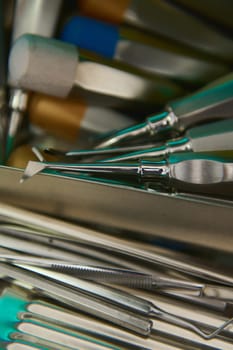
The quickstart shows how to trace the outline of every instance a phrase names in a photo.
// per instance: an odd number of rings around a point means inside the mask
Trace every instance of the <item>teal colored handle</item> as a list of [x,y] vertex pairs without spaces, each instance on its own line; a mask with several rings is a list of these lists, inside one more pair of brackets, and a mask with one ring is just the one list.
[[204,108],[211,104],[211,105],[219,103],[219,102],[233,98],[233,80],[231,80],[218,85],[205,90],[202,90],[189,96],[177,100],[169,104],[175,114],[179,116],[188,112],[199,109]]
[[17,316],[20,311],[24,311],[26,309],[27,301],[24,300],[10,293],[6,293],[4,296],[4,293],[0,299],[0,320],[1,328],[0,339],[6,341],[10,341],[10,335],[11,333],[16,331],[15,327],[15,323],[19,321]]

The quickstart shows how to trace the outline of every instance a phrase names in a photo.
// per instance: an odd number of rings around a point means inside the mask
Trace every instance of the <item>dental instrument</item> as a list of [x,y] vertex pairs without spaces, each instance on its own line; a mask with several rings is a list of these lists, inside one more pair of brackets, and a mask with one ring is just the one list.
[[[19,341],[24,342],[29,345],[33,345],[38,346],[43,349],[65,350],[72,349],[79,349],[79,348],[91,350],[119,349],[117,345],[121,344],[124,349],[131,349],[133,344],[122,340],[116,337],[112,337],[85,329],[78,325],[70,324],[69,309],[65,309],[39,299],[37,296],[30,292],[29,296],[21,292],[9,287],[3,290],[0,300],[0,304],[4,312],[1,318],[1,332],[0,339],[6,341],[10,341],[18,343]],[[56,319],[61,315],[65,319]],[[134,348],[138,349],[136,343]],[[145,350],[149,350],[147,347]]]
[[27,269],[23,268],[9,266],[1,263],[0,268],[0,276],[5,280],[9,280],[22,286],[29,286],[29,288],[34,289],[42,295],[50,297],[57,301],[62,303],[68,307],[72,307],[77,310],[86,312],[96,317],[98,317],[139,334],[146,336],[150,334],[152,326],[152,322],[148,318],[134,312],[133,313],[109,303],[105,302],[100,303],[94,296],[91,297],[85,293],[80,292],[61,283],[55,280],[50,280],[43,276],[39,276],[38,272],[36,273],[31,272]]
[[147,72],[152,75],[164,77],[173,80],[189,87],[198,87],[230,71],[230,67],[211,59],[204,57],[199,53],[198,54],[187,48],[181,47],[178,43],[174,44],[158,37],[143,33],[132,28],[110,24],[102,21],[79,15],[71,17],[65,24],[60,35],[60,39],[84,49],[92,51],[100,55],[137,68],[143,72]]
[[[228,119],[226,120],[222,120],[215,122],[202,125],[188,129],[183,137],[171,140],[158,147],[148,148],[144,150],[138,150],[134,152],[116,156],[108,159],[101,160],[105,162],[110,162],[123,161],[133,159],[141,159],[149,157],[168,157],[171,153],[184,152],[205,152],[224,151],[233,149],[233,119]],[[103,150],[101,148],[96,150],[97,154],[99,150]]]
[[131,26],[160,35],[167,40],[174,40],[174,41],[191,48],[197,52],[205,53],[216,59],[232,61],[232,40],[214,27],[209,25],[199,18],[177,6],[174,2],[159,0],[149,0],[145,1],[137,0],[103,0],[100,5],[99,0],[79,0],[78,6],[82,14],[95,18],[118,24],[124,23]]
[[159,114],[150,116],[142,123],[137,124],[129,128],[123,129],[109,135],[103,135],[103,140],[99,141],[95,148],[109,147],[116,144],[144,137],[145,138],[153,137],[155,140],[156,137],[165,135],[172,130],[174,130],[181,134],[190,127],[200,124],[222,119],[232,118],[233,92],[233,80],[232,79],[222,81],[218,84],[214,84],[195,93],[169,103],[166,107],[166,111]]
[[124,285],[133,288],[138,288],[150,290],[165,289],[191,291],[189,292],[195,295],[201,295],[204,288],[203,284],[175,279],[156,276],[156,274],[150,275],[127,269],[114,268],[110,268],[99,266],[95,266],[81,265],[75,262],[36,257],[34,256],[28,256],[13,254],[12,255],[8,254],[0,253],[0,261],[3,262],[15,265],[21,264],[22,265],[36,266],[48,268],[60,272],[75,276],[80,278],[94,281],[102,283],[106,283]]
[[[160,330],[156,329],[155,334],[152,333],[150,338],[141,337],[110,324],[84,314],[78,311],[62,307],[56,303],[52,303],[44,300],[34,293],[30,293],[26,288],[15,287],[12,283],[4,289],[2,294],[6,307],[14,305],[15,315],[17,314],[19,320],[15,324],[15,328],[18,326],[17,330],[23,332],[30,331],[30,341],[31,346],[39,346],[44,339],[44,347],[46,341],[51,343],[47,344],[50,350],[57,350],[62,341],[61,350],[66,350],[65,346],[73,344],[77,350],[77,345],[74,341],[70,343],[71,338],[63,335],[64,331],[72,332],[83,349],[92,350],[91,344],[84,343],[88,336],[90,340],[101,341],[95,346],[106,346],[111,344],[111,349],[118,350],[150,350],[154,349],[163,350],[176,350],[178,345],[185,343],[185,350],[192,350],[196,346],[204,350],[216,350],[216,345],[224,344],[228,350],[230,343],[217,339],[211,341],[211,345],[196,340],[193,341],[183,338],[183,330],[177,329],[177,335],[174,335],[172,331]],[[16,347],[11,349],[21,349],[21,347],[17,348],[18,342],[20,342],[20,337],[27,335],[24,333],[14,332],[12,342],[16,343]],[[52,325],[58,332],[54,333],[52,338],[48,330]],[[54,349],[53,345],[51,341],[58,340],[60,335],[60,344],[57,343]],[[22,300],[21,308],[17,308],[17,301]],[[35,322],[39,322],[40,326],[43,324],[46,327],[36,327]],[[82,336],[84,342],[80,341]],[[4,342],[5,346],[9,342]],[[35,344],[31,344],[32,340]],[[31,326],[32,322],[34,326]],[[60,330],[62,334],[59,334]]]
[[[53,36],[61,9],[62,1],[60,0],[53,0],[49,1],[43,0],[16,0],[15,9],[12,32],[11,42],[14,43],[16,39],[26,33],[36,34],[48,37]],[[8,124],[8,132],[6,142],[6,153],[7,159],[14,146],[16,136],[24,114],[27,108],[28,100],[28,92],[23,89],[17,88],[16,89],[12,88],[11,91],[9,103],[9,107],[11,110],[10,118]]]
[[196,152],[203,152],[229,150],[233,149],[232,137],[233,131],[233,119],[226,120],[209,123],[188,129],[183,137],[172,139],[162,143],[131,145],[119,147],[112,147],[92,149],[85,149],[64,151],[48,148],[44,150],[44,153],[60,157],[66,160],[70,158],[74,159],[78,158],[82,158],[90,156],[97,156],[97,157],[109,155],[120,154],[111,158],[102,158],[99,160],[106,162],[112,162],[133,159],[138,159],[148,157],[165,157],[174,152],[185,152],[189,151]]
[[146,150],[147,148],[154,147],[157,145],[155,144],[146,144],[142,145],[133,145],[118,147],[114,147],[110,148],[110,147],[105,148],[93,149],[87,149],[69,150],[65,151],[52,148],[47,148],[43,150],[45,153],[54,156],[65,158],[81,158],[91,156],[101,156],[119,154],[132,152],[140,150]]
[[[190,265],[190,258],[177,254],[170,250],[166,253],[157,252],[157,249],[149,250],[146,244],[138,243],[134,241],[106,234],[100,231],[88,228],[75,224],[75,225],[53,217],[40,214],[4,203],[0,202],[0,218],[6,222],[16,223],[29,228],[33,228],[35,232],[32,236],[34,241],[38,235],[45,235],[45,239],[50,245],[48,252],[51,251],[52,241],[59,242],[61,239],[62,241],[58,247],[65,247],[70,242],[68,250],[75,251],[70,248],[76,244],[85,245],[88,249],[93,248],[96,254],[99,248],[107,253],[112,259],[114,258],[113,253],[119,254],[121,263],[126,258],[139,260],[154,268],[156,266],[174,271],[178,271],[189,276],[194,276],[201,280],[209,281],[233,287],[233,280],[231,275],[225,271],[216,271],[204,262],[202,263],[192,259],[192,265]],[[29,236],[23,239],[24,244],[19,245],[17,241],[14,241],[14,246],[23,249],[20,251],[30,253],[33,246],[29,245],[29,250],[25,251],[25,245],[29,239]],[[47,252],[42,248],[40,255],[49,257],[49,255],[43,255]],[[60,252],[53,256],[58,259],[62,257]],[[70,251],[67,260],[71,260]],[[118,266],[122,266],[118,259]],[[6,237],[10,238],[10,235],[7,233]],[[75,254],[72,261],[75,261]],[[93,250],[90,254],[94,255]],[[5,239],[0,241],[5,242]],[[109,255],[110,250],[112,255]]]
[[218,195],[232,196],[232,193],[229,193],[229,187],[231,188],[233,180],[233,163],[228,159],[224,160],[224,158],[210,155],[203,153],[185,153],[175,153],[170,155],[167,160],[157,161],[142,160],[135,163],[105,163],[101,162],[95,163],[87,163],[71,164],[51,162],[39,162],[29,161],[20,181],[21,183],[35,175],[46,169],[57,171],[62,174],[63,172],[72,174],[79,173],[94,174],[99,176],[125,177],[131,177],[133,180],[142,182],[146,184],[153,184],[159,188],[172,191],[176,190],[181,191],[190,191],[205,193],[210,193]]
[[[82,50],[73,45],[57,40],[45,38],[34,35],[24,35],[19,38],[12,47],[9,58],[9,70],[10,80],[9,82],[11,86],[30,90],[62,98],[71,97],[80,98],[86,102],[104,107],[118,107],[132,109],[138,108],[144,111],[155,107],[164,103],[170,99],[178,96],[183,93],[183,89],[173,82],[159,78],[154,79],[147,75],[143,75],[131,70],[126,69],[123,65],[115,64],[111,61]],[[39,68],[36,71],[35,66]]]
[[[104,302],[108,302],[113,305],[117,305],[119,307],[124,308],[135,315],[139,315],[144,318],[151,317],[161,319],[166,322],[174,324],[192,331],[205,339],[211,339],[215,337],[224,329],[233,322],[233,318],[224,322],[221,326],[217,328],[210,333],[204,331],[188,320],[174,315],[161,309],[151,302],[144,299],[111,287],[104,286],[88,281],[81,280],[77,278],[60,273],[33,266],[20,265],[24,269],[42,276],[47,277],[50,282],[55,281],[64,285],[74,288],[74,290],[89,296],[102,299]],[[150,327],[148,324],[142,335],[149,335],[152,328],[152,322]],[[0,271],[1,273],[1,266]]]

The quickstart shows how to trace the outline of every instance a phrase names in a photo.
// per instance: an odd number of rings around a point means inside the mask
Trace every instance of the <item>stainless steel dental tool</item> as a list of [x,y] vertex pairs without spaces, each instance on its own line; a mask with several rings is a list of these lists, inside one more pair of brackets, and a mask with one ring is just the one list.
[[26,286],[42,295],[49,297],[67,306],[72,307],[77,310],[86,312],[92,315],[109,321],[115,324],[145,336],[150,334],[152,326],[151,320],[137,313],[133,313],[109,303],[103,301],[100,303],[98,299],[93,296],[95,295],[90,296],[61,283],[55,280],[50,280],[47,278],[36,273],[29,272],[29,270],[10,266],[1,263],[0,268],[0,276],[5,280],[7,280],[24,287]]
[[[1,349],[22,349],[18,346],[18,342],[22,342],[25,346],[24,350],[31,349],[25,345],[39,346],[39,349],[48,350],[65,350],[76,349],[91,350],[124,349],[151,350],[151,347],[142,347],[136,344],[138,337],[134,335],[129,339],[125,339],[122,336],[123,331],[113,327],[115,334],[111,331],[111,326],[104,323],[96,319],[89,319],[91,318],[79,312],[75,312],[69,308],[62,308],[55,303],[49,303],[44,300],[34,293],[30,293],[27,289],[16,287],[12,284],[6,283],[6,287],[1,289],[0,299],[1,311],[4,311],[1,315],[1,331],[0,340],[11,341],[16,347],[3,347],[0,341]],[[148,343],[152,343],[153,339],[148,339]]]
[[[141,331],[137,323],[135,325],[124,323],[114,320],[114,313],[106,318],[106,316],[102,317],[124,327],[132,330],[142,335],[150,335],[153,324],[149,318],[157,318],[180,327],[190,330],[205,339],[211,339],[215,337],[224,329],[233,322],[233,319],[227,320],[219,327],[209,333],[205,332],[189,320],[184,318],[179,317],[163,310],[147,300],[111,287],[103,286],[92,282],[79,279],[75,277],[65,275],[61,273],[52,271],[37,267],[24,265],[23,269],[37,274],[39,282],[36,282],[38,288],[41,277],[45,277],[48,281],[48,285],[47,289],[50,289],[50,284],[57,283],[62,284],[64,288],[71,287],[71,290],[77,294],[75,301],[79,298],[85,299],[85,295],[89,300],[89,297],[96,302],[98,299],[103,301],[99,305],[98,309],[103,310],[106,305],[111,306],[115,309],[115,307],[122,308],[122,316],[125,312],[130,313],[136,317],[143,317],[144,325],[141,321]],[[15,278],[17,275],[17,271],[15,272],[11,270],[8,276]],[[3,269],[0,265],[0,274],[6,273],[6,269],[4,264]],[[87,299],[81,309],[85,310]],[[89,303],[89,309],[93,306]],[[131,322],[135,321],[132,316]],[[149,322],[146,324],[146,319]],[[27,282],[28,278],[24,280]],[[97,316],[100,315],[98,311]],[[118,316],[120,319],[120,312]],[[90,312],[87,309],[86,312]],[[143,330],[146,325],[146,328]]]
[[104,135],[102,140],[95,146],[98,148],[109,147],[116,144],[144,137],[151,137],[155,138],[174,129],[179,133],[183,133],[186,129],[199,124],[221,119],[232,118],[233,94],[233,80],[231,79],[213,85],[206,89],[201,90],[186,97],[170,102],[166,107],[166,111],[160,114],[149,116],[144,122],[125,129],[120,130],[110,135]]
[[[74,250],[68,249],[77,254],[76,244],[85,244],[90,250],[90,246],[93,250],[91,254],[100,248],[107,253],[111,260],[113,253],[119,255],[121,263],[128,258],[137,260],[145,263],[153,268],[160,267],[168,270],[177,271],[189,276],[194,276],[202,280],[218,283],[222,285],[233,286],[233,276],[225,271],[210,268],[206,261],[198,262],[194,258],[190,265],[190,258],[172,250],[166,253],[157,250],[157,249],[149,250],[146,244],[138,243],[131,239],[126,239],[103,233],[99,230],[89,229],[80,225],[70,223],[63,220],[59,220],[52,217],[40,214],[27,210],[0,202],[0,218],[5,222],[13,222],[25,227],[34,229],[33,239],[41,235],[41,237],[45,236],[45,242],[49,242],[51,248],[53,242],[57,242],[61,240],[68,243]],[[30,254],[33,245],[30,245],[30,250],[25,250],[25,243],[21,247],[23,252]],[[44,255],[45,249],[40,251],[42,256],[49,257],[49,255]],[[56,253],[55,258],[59,259],[62,256]],[[27,242],[28,235],[21,241]],[[62,242],[58,247],[65,247]],[[65,259],[70,260],[70,255]],[[20,246],[16,241],[16,247]],[[126,267],[121,264],[117,266]],[[154,248],[151,244],[149,248]],[[73,253],[73,261],[75,261]],[[110,251],[112,255],[109,254]]]
[[[118,24],[125,23],[143,30],[148,31],[182,44],[200,52],[205,52],[216,59],[230,60],[232,63],[232,39],[222,33],[214,26],[212,26],[202,18],[184,10],[174,2],[159,0],[149,0],[145,1],[137,0],[124,0],[120,1],[108,0],[102,0],[101,3],[97,0],[79,0],[80,10],[84,15]],[[199,6],[199,2],[180,0],[178,2],[182,2],[188,7],[204,7],[209,18],[216,7],[221,9],[217,15],[224,17],[224,20],[228,19],[232,28],[231,16],[232,10],[231,1],[225,0],[223,6],[217,1],[206,1]]]
[[[4,289],[0,300],[5,304],[5,308],[11,307],[12,303],[15,304],[13,318],[17,315],[19,321],[14,323],[15,329],[9,328],[9,323],[6,324],[7,342],[0,342],[1,349],[14,350],[32,350],[37,349],[36,345],[42,350],[68,350],[72,349],[93,350],[105,350],[109,349],[113,350],[150,350],[154,349],[161,350],[176,350],[183,338],[180,332],[180,336],[170,337],[170,332],[161,332],[158,338],[158,331],[155,337],[145,338],[139,337],[135,334],[130,334],[121,329],[79,312],[66,308],[62,308],[56,304],[46,302],[36,295],[20,288],[16,288],[12,285]],[[200,343],[193,341],[186,341],[186,350],[192,350],[194,345]],[[22,337],[33,347],[27,347],[25,343],[21,347],[19,342],[23,342]],[[205,350],[215,350],[216,346],[209,346],[205,345]],[[215,339],[215,343],[222,343],[221,339]],[[18,306],[18,302],[26,304]],[[226,341],[223,342],[226,346]],[[10,338],[10,345],[8,340]]]
[[172,82],[159,78],[154,79],[144,75],[136,73],[114,63],[110,60],[104,59],[83,51],[78,50],[76,46],[59,41],[34,35],[23,35],[15,43],[10,52],[9,65],[10,85],[17,88],[27,89],[63,98],[70,97],[75,97],[83,99],[88,103],[109,107],[139,108],[143,107],[143,111],[164,103],[169,100],[182,94],[184,90]]
[[25,265],[43,267],[78,277],[84,279],[90,280],[102,283],[106,283],[124,285],[131,288],[137,288],[150,290],[163,289],[168,290],[170,289],[180,291],[187,291],[196,296],[202,295],[203,284],[162,277],[154,275],[150,275],[127,269],[114,268],[110,268],[99,266],[94,266],[83,265],[73,262],[32,256],[28,256],[13,254],[6,254],[0,253],[0,261],[16,265]]
[[[207,155],[203,153],[174,153],[169,156],[167,160],[157,161],[150,161],[142,160],[135,163],[105,163],[101,162],[95,163],[89,163],[71,164],[47,162],[35,162],[30,160],[21,179],[21,182],[46,169],[75,174],[84,173],[102,177],[107,176],[118,177],[127,176],[144,183],[152,183],[166,189],[186,190],[194,187],[197,192],[207,191],[221,195],[230,195],[228,186],[232,187],[233,177],[233,162],[220,157]],[[223,187],[226,187],[225,192]]]
[[[198,54],[184,46],[177,43],[173,43],[169,40],[165,40],[157,35],[151,35],[124,25],[119,26],[111,24],[107,24],[106,21],[98,21],[85,16],[76,15],[68,19],[65,24],[60,35],[61,40],[74,44],[81,48],[88,49],[101,55],[137,68],[143,72],[148,72],[149,74],[168,78],[189,86],[200,86],[228,72],[230,68],[225,65],[219,63],[218,60],[204,56],[199,52]],[[155,8],[154,13],[158,11],[158,3]],[[146,6],[149,4],[147,0]],[[91,33],[90,37],[87,33]]]
[[118,154],[127,153],[136,151],[141,150],[145,150],[148,148],[152,147],[156,147],[157,143],[156,144],[152,143],[148,144],[142,145],[132,145],[119,147],[115,147],[109,148],[111,147],[96,149],[87,149],[69,150],[65,151],[51,148],[47,148],[43,150],[45,153],[59,157],[66,158],[66,159],[71,158],[80,158],[96,156],[104,156],[108,155],[110,156]]
[[64,152],[51,149],[44,150],[47,153],[58,156],[62,156],[65,158],[81,158],[91,156],[102,156],[118,154],[117,156],[101,160],[105,162],[112,162],[133,159],[138,159],[148,157],[165,157],[172,153],[189,151],[198,152],[206,152],[232,150],[233,148],[233,119],[229,119],[225,120],[221,120],[213,123],[209,123],[189,129],[187,131],[184,136],[176,139],[172,139],[163,144],[145,145],[135,145],[122,147],[104,148],[85,150],[70,151]]
[[47,268],[86,280],[94,281],[94,282],[120,285],[132,288],[136,288],[158,292],[170,296],[177,297],[177,298],[208,309],[216,311],[227,317],[233,317],[233,311],[232,302],[233,300],[233,291],[231,287],[215,285],[211,285],[204,283],[197,283],[190,281],[180,280],[172,278],[162,277],[156,274],[150,275],[136,271],[127,269],[111,268],[96,266],[81,265],[71,261],[65,261],[41,257],[29,256],[13,254],[0,253],[0,261],[8,263],[8,264],[40,267]]
[[[230,305],[224,301],[233,302],[233,292],[232,287],[227,287],[221,284],[226,284],[223,277],[220,279],[215,272],[215,279],[205,267],[205,271],[204,282],[198,283],[190,281],[184,280],[184,275],[179,279],[169,275],[168,271],[163,275],[158,274],[159,268],[153,267],[148,271],[143,271],[140,261],[138,266],[135,261],[129,267],[125,257],[119,256],[117,267],[112,263],[116,262],[112,254],[107,258],[105,263],[99,259],[104,259],[103,252],[97,254],[97,250],[90,247],[86,247],[91,257],[83,258],[80,253],[86,253],[85,248],[76,242],[67,240],[65,241],[51,235],[47,236],[41,232],[27,230],[23,227],[15,232],[16,236],[12,236],[13,232],[7,229],[7,225],[1,224],[0,231],[5,233],[0,235],[1,247],[1,261],[13,264],[22,264],[54,268],[65,273],[74,275],[81,278],[93,280],[98,282],[117,283],[130,287],[148,288],[161,293],[175,293],[183,296],[202,296],[198,299],[198,303],[210,305],[228,316],[233,315]],[[209,302],[203,300],[203,298],[212,298]],[[37,244],[49,242],[51,243],[48,245]],[[177,263],[178,256],[173,264]],[[201,270],[199,267],[199,273],[201,277]],[[122,261],[120,268],[118,263]],[[152,256],[156,257],[154,251]],[[25,243],[30,240],[29,244]],[[205,281],[209,281],[207,285]],[[213,284],[213,281],[218,283]]]

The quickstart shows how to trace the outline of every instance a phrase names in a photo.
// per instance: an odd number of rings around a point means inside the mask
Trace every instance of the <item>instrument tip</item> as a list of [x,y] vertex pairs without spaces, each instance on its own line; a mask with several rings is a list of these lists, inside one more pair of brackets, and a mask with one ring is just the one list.
[[20,180],[20,183],[22,183],[24,182],[31,177],[37,174],[46,168],[46,165],[44,163],[35,161],[29,161]]

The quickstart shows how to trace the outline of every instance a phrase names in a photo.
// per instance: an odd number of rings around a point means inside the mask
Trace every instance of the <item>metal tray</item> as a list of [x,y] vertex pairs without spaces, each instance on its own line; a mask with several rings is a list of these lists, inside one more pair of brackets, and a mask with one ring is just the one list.
[[194,245],[221,250],[233,253],[233,202],[224,200],[209,199],[204,197],[181,195],[172,195],[148,191],[141,189],[74,178],[59,175],[39,174],[22,184],[19,183],[23,170],[6,167],[0,167],[0,189],[1,201],[10,204],[71,220],[84,222],[94,225],[99,225],[132,232],[151,238],[160,237]]

